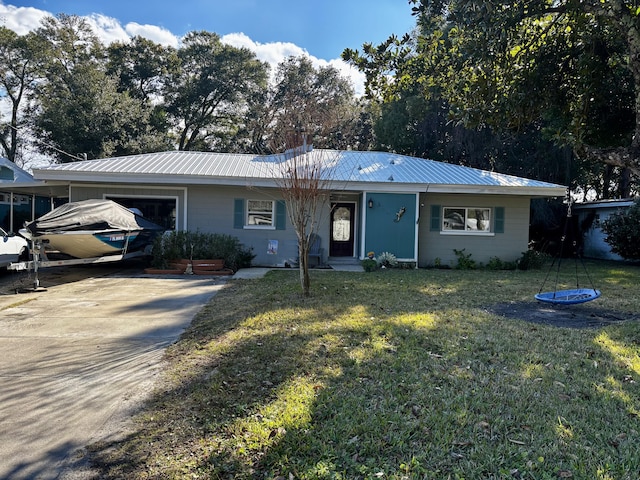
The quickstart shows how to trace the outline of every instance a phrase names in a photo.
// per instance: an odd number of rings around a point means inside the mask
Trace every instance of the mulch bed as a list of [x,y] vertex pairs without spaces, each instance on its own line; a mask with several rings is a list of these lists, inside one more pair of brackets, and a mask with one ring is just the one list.
[[628,321],[635,321],[640,320],[640,315],[633,313],[600,308],[596,305],[589,303],[574,305],[555,305],[533,301],[531,302],[513,302],[496,304],[485,308],[488,312],[508,318],[513,318],[533,323],[570,328],[597,328]]

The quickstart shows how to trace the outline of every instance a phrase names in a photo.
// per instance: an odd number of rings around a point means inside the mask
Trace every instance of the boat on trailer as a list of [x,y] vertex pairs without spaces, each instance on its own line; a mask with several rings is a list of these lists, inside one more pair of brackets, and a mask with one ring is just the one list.
[[111,200],[86,200],[64,204],[26,225],[19,233],[34,243],[43,244],[45,252],[56,251],[74,258],[82,259],[149,251],[155,238],[164,232],[165,228],[150,221],[133,211]]

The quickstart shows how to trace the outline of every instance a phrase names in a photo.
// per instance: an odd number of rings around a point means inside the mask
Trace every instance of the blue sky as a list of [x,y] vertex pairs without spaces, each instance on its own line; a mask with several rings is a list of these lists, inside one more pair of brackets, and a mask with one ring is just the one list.
[[29,7],[55,14],[64,13],[84,16],[99,14],[115,19],[123,25],[131,23],[161,27],[179,37],[192,30],[207,30],[220,34],[243,33],[256,43],[288,42],[296,45],[319,59],[329,60],[338,58],[344,48],[360,48],[364,42],[380,43],[393,33],[400,36],[411,29],[414,23],[411,13],[411,7],[406,0],[324,0],[320,1],[298,0],[141,0],[1,0],[4,6]]

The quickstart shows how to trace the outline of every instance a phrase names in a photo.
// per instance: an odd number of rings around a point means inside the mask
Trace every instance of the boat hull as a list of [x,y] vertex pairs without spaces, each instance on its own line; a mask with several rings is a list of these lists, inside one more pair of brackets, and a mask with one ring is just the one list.
[[22,235],[34,242],[42,243],[45,251],[56,251],[80,259],[113,255],[125,255],[136,252],[144,252],[152,245],[155,238],[163,233],[165,229],[136,213],[111,200],[91,199],[64,204],[39,218],[27,224],[20,231]]
[[113,231],[104,231],[100,232],[90,231],[68,231],[70,232],[45,234],[35,237],[34,241],[40,241],[45,245],[45,249],[49,251],[57,251],[76,258],[87,258],[129,253],[143,249],[153,241],[148,232],[140,231],[131,232]]

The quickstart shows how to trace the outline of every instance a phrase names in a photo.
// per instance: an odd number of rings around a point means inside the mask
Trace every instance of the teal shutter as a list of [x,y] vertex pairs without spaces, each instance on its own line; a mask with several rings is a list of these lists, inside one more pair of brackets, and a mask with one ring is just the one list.
[[430,228],[431,231],[441,231],[441,205],[431,205],[431,209]]
[[276,230],[286,230],[286,209],[284,200],[280,200],[276,202],[276,213],[275,224]]
[[242,229],[244,226],[245,218],[244,203],[244,199],[234,199],[234,222],[233,229]]
[[495,219],[494,222],[494,233],[504,233],[505,211],[504,207],[496,207],[494,210]]

